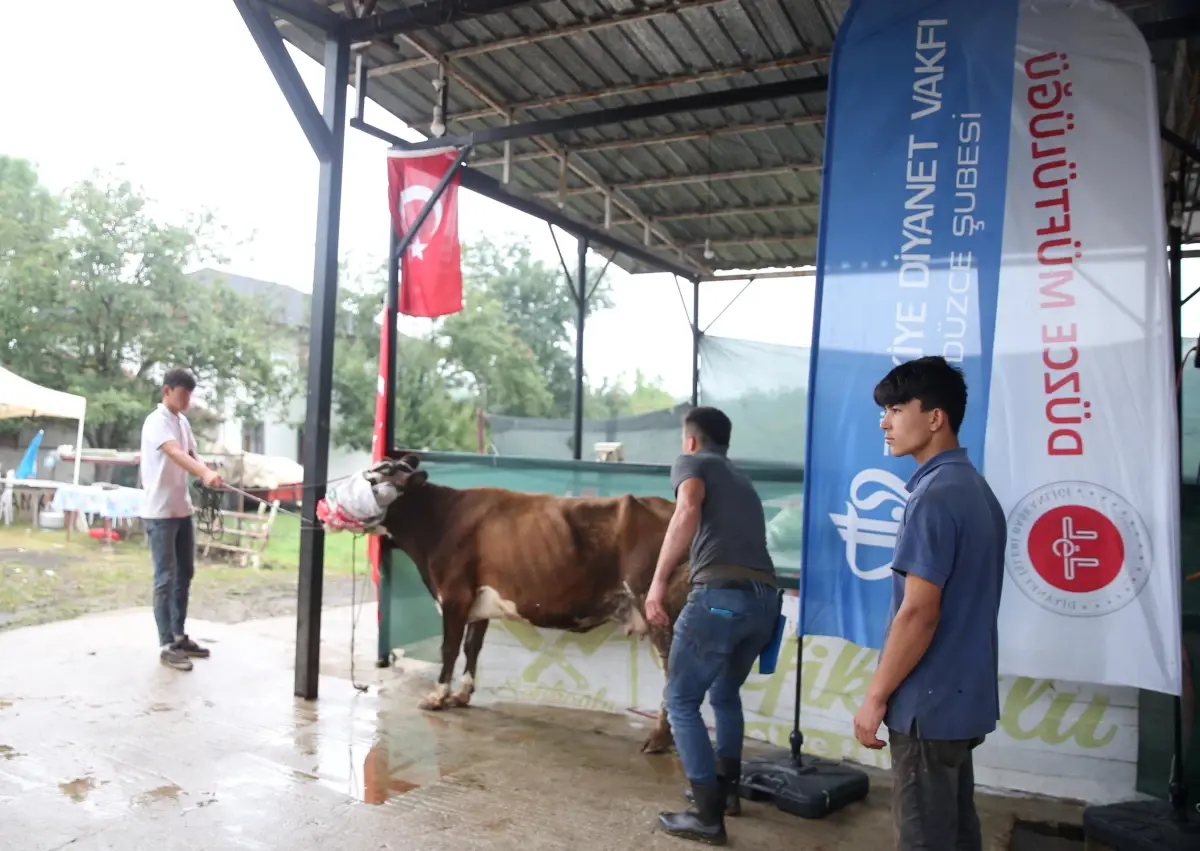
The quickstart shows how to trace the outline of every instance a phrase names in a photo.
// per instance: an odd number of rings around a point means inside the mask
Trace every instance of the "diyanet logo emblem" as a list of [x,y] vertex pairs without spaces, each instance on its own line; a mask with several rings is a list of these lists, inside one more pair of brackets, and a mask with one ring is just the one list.
[[[904,481],[886,470],[871,468],[859,472],[852,481],[850,487],[850,500],[846,504],[846,514],[829,514],[845,545],[845,562],[853,574],[860,579],[871,581],[888,579],[891,575],[892,557],[908,497]],[[860,548],[873,554],[865,567],[859,563]],[[864,496],[859,492],[867,485],[875,487]],[[891,511],[880,508],[890,503]],[[872,564],[884,558],[886,562],[882,564]],[[866,516],[860,515],[858,511],[867,512]]]
[[1122,496],[1106,488],[1089,482],[1071,481],[1047,484],[1026,495],[1009,515],[1006,566],[1010,577],[1027,597],[1050,612],[1075,617],[1096,617],[1116,612],[1134,600],[1145,586],[1153,566],[1150,535],[1142,518]]

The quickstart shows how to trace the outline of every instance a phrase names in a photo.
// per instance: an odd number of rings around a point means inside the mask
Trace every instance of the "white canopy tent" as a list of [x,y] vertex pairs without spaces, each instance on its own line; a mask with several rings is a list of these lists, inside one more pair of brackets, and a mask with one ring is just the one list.
[[[50,417],[78,420],[77,447],[82,447],[87,398],[44,387],[27,380],[0,366],[0,419],[32,417]],[[73,483],[79,485],[81,451],[77,451],[74,464]]]

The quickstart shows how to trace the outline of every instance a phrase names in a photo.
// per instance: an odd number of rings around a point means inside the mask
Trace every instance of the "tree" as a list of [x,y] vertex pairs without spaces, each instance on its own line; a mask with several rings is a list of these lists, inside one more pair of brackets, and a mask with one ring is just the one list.
[[544,416],[552,409],[554,399],[548,386],[547,377],[521,327],[505,315],[503,305],[495,295],[477,282],[465,283],[464,310],[446,318],[440,328],[451,372],[460,387],[476,399],[479,407],[490,412],[528,416]]
[[[527,240],[499,244],[485,239],[463,248],[464,310],[432,322],[427,336],[399,338],[396,368],[396,441],[399,446],[450,451],[477,450],[476,411],[525,417],[570,418],[573,409],[575,301],[560,269],[534,259]],[[380,274],[369,280],[350,280],[343,288],[335,347],[333,440],[348,449],[369,450],[373,431],[384,276]],[[629,388],[623,382],[605,383],[584,398],[588,416],[611,417],[673,407],[673,398],[639,371]],[[610,292],[594,269],[588,286],[593,289],[589,313],[612,306]]]
[[0,363],[10,366],[39,361],[44,350],[53,342],[45,315],[56,308],[61,294],[59,287],[67,248],[58,235],[64,219],[60,203],[39,182],[35,169],[26,161],[0,156]]
[[[533,257],[531,246],[527,240],[497,244],[485,238],[463,248],[464,275],[470,280],[474,294],[491,296],[498,302],[501,315],[519,330],[520,338],[530,350],[545,379],[552,400],[548,409],[511,407],[503,411],[511,415],[569,417],[573,409],[575,320],[577,307],[563,269]],[[613,306],[610,287],[605,279],[599,279],[599,268],[588,273],[590,297],[587,309],[588,316]]]
[[[474,406],[468,399],[456,398],[445,360],[444,347],[433,334],[426,337],[397,336],[395,430],[396,445],[407,448],[449,451],[473,451],[477,446]],[[354,282],[344,290],[339,307],[334,361],[332,442],[344,448],[363,451],[370,449],[373,433],[381,331],[381,315],[385,293],[382,281]]]
[[584,404],[584,416],[589,419],[608,419],[672,409],[677,401],[655,380],[649,379],[639,368],[635,373],[631,389],[626,387],[624,380],[611,381],[605,380],[600,386],[589,388]]
[[34,382],[85,396],[89,402],[86,437],[94,447],[129,448],[137,445],[141,423],[157,396],[157,382],[163,370],[178,364],[195,372],[205,400],[237,399],[238,415],[252,417],[285,400],[291,387],[286,367],[272,357],[271,315],[262,302],[237,294],[220,284],[203,285],[185,275],[185,267],[206,255],[203,240],[210,218],[186,226],[162,223],[149,214],[146,199],[127,182],[93,177],[56,198],[40,186],[29,163],[0,157],[0,244],[5,260],[0,272],[0,319],[5,335],[4,365]]

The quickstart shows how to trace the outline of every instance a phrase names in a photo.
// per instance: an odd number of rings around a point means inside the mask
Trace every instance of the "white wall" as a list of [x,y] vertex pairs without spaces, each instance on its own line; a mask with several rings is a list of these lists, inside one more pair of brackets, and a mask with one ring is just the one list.
[[[53,470],[45,466],[46,459],[55,452],[60,445],[75,445],[78,435],[78,424],[74,421],[61,420],[43,426],[45,432],[39,449],[35,475],[38,479],[70,482],[73,477],[74,462],[59,462]],[[35,426],[25,423],[17,439],[15,448],[7,444],[0,444],[0,478],[8,469],[15,469],[20,463],[37,430]],[[87,484],[94,480],[95,466],[84,462],[81,466],[81,482]]]
[[[298,395],[289,405],[286,411],[272,411],[264,423],[263,444],[263,454],[280,456],[302,463],[298,450],[300,429],[290,423],[302,423],[305,416],[306,397]],[[370,465],[370,452],[346,450],[331,445],[328,464],[328,479],[333,480],[356,472]],[[232,449],[241,448],[243,422],[234,415],[234,405],[232,401],[226,405],[225,412],[226,419],[219,428],[219,439]],[[335,413],[330,420],[336,425],[337,418]]]

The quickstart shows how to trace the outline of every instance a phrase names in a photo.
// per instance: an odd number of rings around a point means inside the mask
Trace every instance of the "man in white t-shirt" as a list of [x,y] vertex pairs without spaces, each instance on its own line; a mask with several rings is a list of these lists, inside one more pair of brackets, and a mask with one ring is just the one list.
[[162,662],[178,670],[192,670],[191,657],[207,658],[210,653],[187,636],[184,627],[194,566],[195,537],[188,474],[196,475],[206,487],[222,487],[221,477],[199,460],[194,435],[184,414],[196,385],[194,377],[185,369],[175,368],[167,372],[163,380],[162,401],[144,422],[141,435],[140,476],[144,495],[141,513],[149,541],[154,569],[154,610]]

